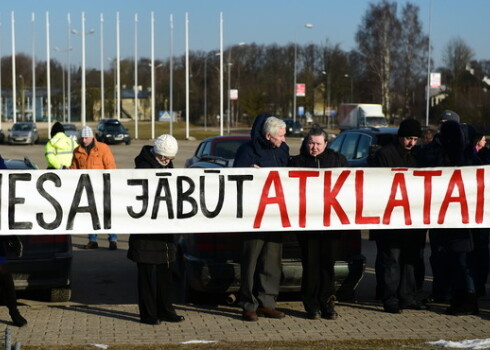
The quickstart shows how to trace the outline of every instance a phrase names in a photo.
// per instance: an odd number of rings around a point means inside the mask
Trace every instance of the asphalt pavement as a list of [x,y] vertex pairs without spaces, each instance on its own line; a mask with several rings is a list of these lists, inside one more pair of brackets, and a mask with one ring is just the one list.
[[[337,308],[340,317],[336,320],[307,320],[298,293],[279,296],[278,308],[288,316],[280,320],[260,318],[258,322],[246,322],[241,319],[240,307],[223,303],[206,304],[176,303],[177,312],[187,319],[182,323],[165,323],[154,326],[139,323],[136,283],[136,265],[126,258],[128,235],[120,235],[118,251],[109,250],[105,235],[99,237],[100,248],[96,250],[85,250],[81,248],[86,242],[86,236],[73,236],[74,258],[73,264],[72,301],[62,303],[51,303],[20,295],[19,302],[21,312],[28,321],[27,327],[17,328],[11,324],[6,308],[0,308],[0,322],[11,329],[13,341],[28,345],[55,345],[176,344],[184,342],[206,342],[285,341],[396,339],[446,340],[490,338],[490,296],[480,299],[480,314],[476,316],[450,316],[445,314],[446,304],[433,304],[429,311],[404,310],[401,314],[394,315],[383,312],[381,303],[374,298],[375,279],[373,266],[375,249],[372,242],[363,239],[363,251],[367,258],[366,272],[358,287],[356,302],[349,303],[339,302]],[[431,283],[430,270],[424,287],[429,292]],[[490,286],[487,284],[487,294],[490,294]]]

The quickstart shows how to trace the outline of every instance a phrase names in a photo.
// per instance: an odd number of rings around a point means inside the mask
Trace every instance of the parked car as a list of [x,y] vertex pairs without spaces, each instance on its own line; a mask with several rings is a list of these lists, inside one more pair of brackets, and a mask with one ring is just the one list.
[[128,146],[131,142],[131,138],[128,131],[122,124],[119,120],[115,119],[102,119],[98,124],[96,128],[96,134],[95,136],[97,140],[105,143],[110,144],[124,143]]
[[303,136],[303,131],[304,131],[303,127],[298,119],[295,120],[290,118],[285,118],[287,119],[283,119],[286,124],[286,136],[296,136],[300,137]]
[[342,132],[332,141],[328,145],[329,148],[342,154],[346,157],[350,166],[355,167],[363,167],[367,166],[369,157],[375,151],[386,144],[393,141],[397,134],[398,128],[390,127],[385,127],[381,128],[372,128],[350,129]]
[[[70,235],[42,235],[35,234],[19,236],[23,245],[23,253],[21,257],[9,259],[7,264],[12,273],[16,290],[33,290],[46,292],[50,301],[57,302],[69,301],[71,297],[71,268],[73,255],[72,248],[72,241]],[[23,160],[5,159],[5,163],[8,169],[37,169],[37,166],[31,162],[27,157]]]
[[39,138],[38,131],[36,124],[32,122],[15,122],[12,127],[9,131],[8,142],[11,144],[30,144],[32,145],[38,142]]
[[[240,286],[240,275],[241,233],[197,233],[176,235],[176,241],[178,248],[178,261],[176,274],[180,279],[181,286],[184,291],[182,300],[189,301],[208,301],[211,295],[225,295],[227,302],[233,303]],[[365,267],[365,258],[361,253],[361,233],[357,230],[351,231],[342,231],[335,263],[335,273],[337,288],[337,296],[339,300],[352,300],[355,296],[355,290],[363,274]],[[280,292],[296,292],[301,290],[302,269],[300,248],[294,232],[283,233],[283,247],[282,270]],[[211,148],[212,143],[220,144],[220,140],[226,140],[229,136],[206,139],[199,145],[195,155],[200,155],[199,160],[188,167],[195,168],[221,168],[229,166],[234,159],[234,154],[229,163],[226,157],[206,156],[202,150],[206,147]],[[248,140],[248,136],[240,141]]]
[[62,123],[63,129],[64,127],[65,133],[66,135],[71,138],[78,143],[80,142],[80,132],[77,128],[75,124],[71,123]]
[[185,164],[185,168],[194,167],[204,168],[207,167],[214,167],[207,163],[219,163],[218,166],[225,167],[229,167],[233,166],[233,162],[237,149],[244,143],[250,140],[250,135],[228,135],[226,136],[219,136],[209,137],[203,140],[198,146],[194,154],[191,158],[186,159]]

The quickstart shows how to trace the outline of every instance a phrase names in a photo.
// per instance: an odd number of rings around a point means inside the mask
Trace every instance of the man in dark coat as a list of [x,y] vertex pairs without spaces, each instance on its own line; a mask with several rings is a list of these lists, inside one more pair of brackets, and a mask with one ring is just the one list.
[[[338,315],[335,309],[335,276],[334,271],[335,255],[338,245],[339,231],[329,231],[325,232],[301,232],[296,235],[300,246],[302,258],[302,278],[301,293],[305,310],[309,319],[336,319]],[[348,162],[343,155],[327,148],[327,134],[320,126],[313,126],[303,141],[299,155],[292,157],[289,163],[289,167],[314,168],[348,167]]]
[[[422,309],[426,307],[417,300],[416,292],[417,292],[415,273],[415,268],[418,263],[425,245],[426,230],[408,230],[372,230],[371,235],[376,241],[378,253],[376,267],[377,281],[380,285],[384,310],[390,313],[399,313],[403,309]],[[414,119],[406,119],[400,125],[397,138],[392,142],[386,145],[376,152],[371,162],[373,167],[417,167],[417,161],[412,151],[422,133],[420,123]]]
[[[279,288],[281,274],[282,242],[281,234],[276,232],[243,233],[241,265],[241,279],[240,300],[243,310],[242,318],[247,321],[258,321],[258,315],[274,318],[281,318],[286,317],[284,313],[275,309]],[[241,146],[237,151],[233,167],[286,167],[288,163],[289,149],[285,142],[286,126],[285,122],[268,114],[260,114],[255,119],[251,132],[251,140]]]
[[[137,263],[138,273],[138,303],[141,322],[154,325],[162,321],[175,322],[180,322],[184,320],[183,316],[177,315],[171,301],[171,295],[170,288],[172,284],[171,264],[176,260],[176,249],[172,234],[132,234],[129,238],[129,248],[127,257]],[[173,160],[179,148],[176,139],[170,135],[162,135],[155,140],[154,146],[143,146],[141,152],[135,159],[135,168],[173,168]]]
[[[448,314],[457,315],[477,314],[479,311],[474,279],[474,272],[468,261],[468,254],[474,250],[473,230],[464,228],[430,229],[429,234],[431,245],[431,255],[430,259],[432,267],[434,280],[433,285],[433,298],[447,297],[450,293],[450,305],[446,310]],[[452,167],[480,165],[481,161],[476,154],[472,141],[475,130],[471,125],[461,124],[457,121],[452,119],[442,122],[437,140],[439,147],[427,150],[422,149],[420,157],[423,161],[423,166],[434,167]]]

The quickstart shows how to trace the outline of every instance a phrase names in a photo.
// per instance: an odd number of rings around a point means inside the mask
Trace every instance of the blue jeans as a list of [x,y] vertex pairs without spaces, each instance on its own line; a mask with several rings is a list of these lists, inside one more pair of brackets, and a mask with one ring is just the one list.
[[[98,235],[96,234],[89,234],[88,237],[89,241],[93,241],[96,242],[98,238]],[[108,240],[111,241],[117,241],[117,234],[108,234]]]

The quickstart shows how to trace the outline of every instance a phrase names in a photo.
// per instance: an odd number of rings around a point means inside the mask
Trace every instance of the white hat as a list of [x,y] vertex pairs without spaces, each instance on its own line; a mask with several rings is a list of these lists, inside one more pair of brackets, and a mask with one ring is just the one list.
[[81,130],[81,137],[83,138],[92,137],[94,136],[93,133],[92,129],[88,126],[84,126]]
[[160,155],[168,157],[175,157],[178,151],[178,145],[177,141],[173,136],[168,134],[165,134],[160,136],[155,140],[153,150],[154,153]]

